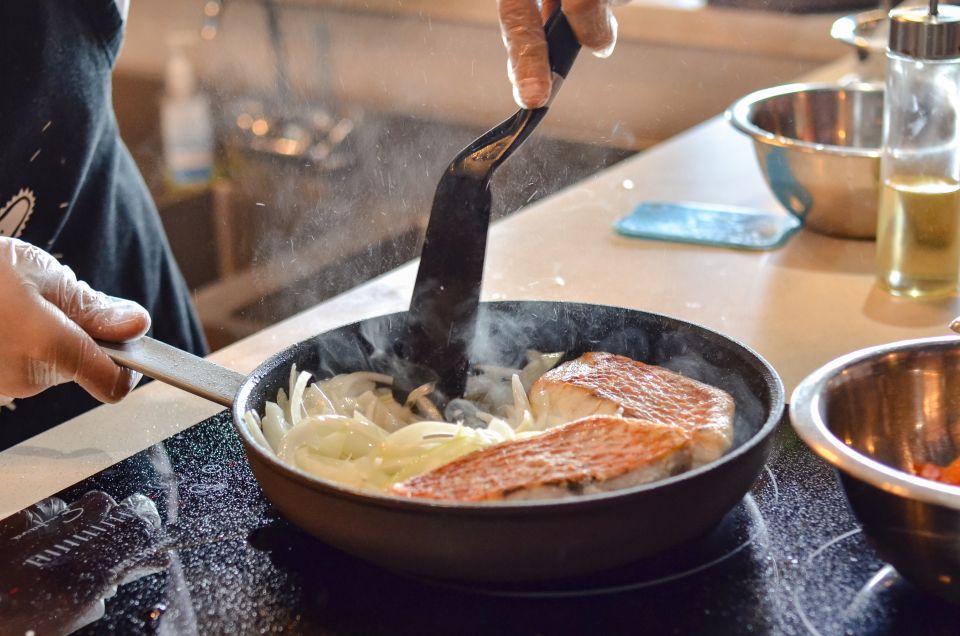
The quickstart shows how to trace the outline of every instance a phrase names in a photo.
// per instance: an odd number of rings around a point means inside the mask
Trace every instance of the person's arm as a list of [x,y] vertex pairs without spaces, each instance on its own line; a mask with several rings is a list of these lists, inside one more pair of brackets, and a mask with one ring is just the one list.
[[549,99],[551,88],[551,79],[546,41],[543,26],[545,20],[559,4],[580,43],[599,57],[607,57],[613,52],[617,35],[617,23],[610,8],[616,0],[543,0],[542,8],[538,9],[536,0],[498,0],[499,17],[504,42],[509,56],[508,75],[513,86],[514,99],[522,108],[536,108],[545,105]]
[[94,342],[94,338],[118,342],[140,337],[150,328],[150,318],[145,309],[135,302],[113,298],[92,289],[82,281],[78,281],[72,270],[41,249],[17,239],[0,236],[0,404],[8,404],[15,398],[29,397],[57,384],[75,381],[100,402],[114,402],[125,396],[139,380],[139,374],[118,366],[107,357]]

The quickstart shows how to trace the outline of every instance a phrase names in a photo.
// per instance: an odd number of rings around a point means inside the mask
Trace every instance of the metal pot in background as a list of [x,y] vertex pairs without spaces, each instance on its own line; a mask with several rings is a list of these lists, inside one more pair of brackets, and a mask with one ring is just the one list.
[[707,4],[714,6],[792,14],[826,13],[870,7],[876,4],[874,0],[707,0]]
[[884,9],[876,9],[838,18],[831,27],[830,35],[834,39],[848,45],[854,49],[858,65],[852,75],[841,81],[844,83],[860,81],[873,82],[883,82],[886,74],[886,51],[889,29],[888,11]]

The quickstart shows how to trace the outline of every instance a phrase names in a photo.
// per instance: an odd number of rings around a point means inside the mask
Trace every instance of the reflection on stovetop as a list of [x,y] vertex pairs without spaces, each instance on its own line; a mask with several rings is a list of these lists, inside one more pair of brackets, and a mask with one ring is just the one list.
[[[442,585],[468,593],[509,598],[582,598],[628,592],[675,582],[700,575],[706,576],[723,571],[725,577],[741,569],[729,561],[741,560],[745,564],[764,554],[768,544],[766,525],[753,495],[749,494],[715,528],[700,538],[636,563],[589,576],[550,581],[485,583],[465,583],[431,580],[423,581],[436,585]],[[704,588],[704,580],[700,577],[698,586]]]
[[953,634],[960,619],[960,610],[919,593],[880,560],[864,540],[829,469],[804,448],[787,425],[780,426],[773,456],[752,491],[710,534],[645,561],[588,577],[553,582],[471,585],[419,579],[381,569],[326,546],[280,518],[261,495],[225,412],[60,493],[0,524],[0,562],[12,565],[0,571],[0,633],[79,631],[83,633],[242,633],[283,630],[298,633],[529,633],[824,634]]

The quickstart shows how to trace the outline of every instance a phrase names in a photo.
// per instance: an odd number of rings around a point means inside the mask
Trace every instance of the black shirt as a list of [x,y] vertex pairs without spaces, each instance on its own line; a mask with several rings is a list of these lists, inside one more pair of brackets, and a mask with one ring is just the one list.
[[[95,289],[141,303],[153,316],[152,336],[201,355],[207,349],[185,285],[173,259],[155,207],[134,162],[119,136],[111,100],[111,72],[122,41],[123,20],[113,0],[18,0],[0,3],[0,207],[0,235],[17,237],[49,251]],[[98,405],[76,384],[57,386],[36,397],[16,401],[15,411],[0,410],[0,450]]]

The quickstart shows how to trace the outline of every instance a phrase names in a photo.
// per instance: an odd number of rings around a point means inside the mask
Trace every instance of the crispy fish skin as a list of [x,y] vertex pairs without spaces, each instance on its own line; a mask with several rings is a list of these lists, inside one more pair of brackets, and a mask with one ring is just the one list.
[[600,352],[591,352],[557,367],[541,376],[531,388],[529,399],[535,420],[546,427],[595,414],[620,414],[625,417],[679,425],[692,434],[693,467],[699,466],[716,459],[728,450],[733,441],[734,399],[723,390],[686,377],[659,366],[645,364],[620,355]]
[[621,417],[600,415],[580,419],[551,429],[533,437],[506,442],[469,454],[431,471],[394,485],[390,491],[399,496],[470,502],[516,499],[555,498],[617,489],[661,479],[690,469],[690,434],[675,425]]

